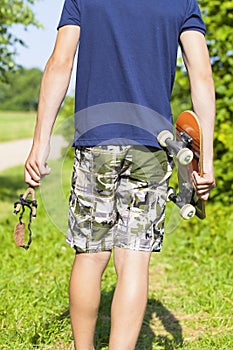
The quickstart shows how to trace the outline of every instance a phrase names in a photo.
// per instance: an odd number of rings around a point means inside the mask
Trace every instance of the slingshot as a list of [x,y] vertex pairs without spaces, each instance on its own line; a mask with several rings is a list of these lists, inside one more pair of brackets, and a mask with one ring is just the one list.
[[[16,245],[25,249],[26,250],[28,250],[30,245],[32,241],[32,235],[31,224],[32,218],[36,218],[36,214],[37,204],[36,197],[34,188],[30,187],[24,192],[26,193],[22,194],[21,194],[18,201],[14,203],[14,209],[15,207],[14,214],[16,215],[21,211],[20,215],[19,216],[19,221],[16,225],[14,231],[14,238]],[[23,215],[25,211],[25,207],[26,207],[30,210],[29,215],[29,219],[27,227],[29,232],[29,238],[27,244],[25,244],[25,232],[26,226],[24,222],[22,222]],[[27,197],[31,195],[32,199],[30,201]]]

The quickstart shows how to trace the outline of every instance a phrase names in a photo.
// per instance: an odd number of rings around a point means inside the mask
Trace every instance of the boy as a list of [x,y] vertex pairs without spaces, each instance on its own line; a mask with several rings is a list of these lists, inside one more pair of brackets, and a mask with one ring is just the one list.
[[[100,298],[100,288],[101,278],[113,250],[115,267],[117,275],[117,283],[112,304],[109,350],[130,350],[135,348],[147,301],[148,279],[148,268],[151,252],[160,251],[162,243],[167,180],[170,174],[168,158],[157,142],[156,135],[150,134],[150,120],[140,115],[139,120],[143,119],[144,127],[132,120],[132,114],[124,124],[121,119],[111,118],[111,112],[105,117],[106,105],[110,104],[115,112],[120,103],[137,105],[136,110],[142,108],[154,111],[154,124],[160,117],[171,124],[170,97],[175,76],[177,49],[180,43],[183,57],[189,76],[193,108],[199,119],[204,133],[204,177],[193,172],[193,179],[199,196],[206,201],[214,184],[213,159],[213,134],[215,111],[215,94],[208,52],[204,37],[205,29],[196,0],[127,0],[108,1],[90,0],[65,0],[54,50],[46,66],[41,85],[37,121],[32,149],[25,165],[25,182],[32,186],[39,186],[41,177],[49,173],[47,161],[51,131],[68,86],[75,54],[79,44],[75,102],[76,125],[80,122],[82,111],[86,111],[84,133],[76,126],[74,141],[75,151],[75,161],[70,200],[69,223],[67,241],[76,251],[70,282],[70,313],[75,346],[79,350],[92,350],[94,334]],[[90,111],[96,111],[97,125],[93,124]]]

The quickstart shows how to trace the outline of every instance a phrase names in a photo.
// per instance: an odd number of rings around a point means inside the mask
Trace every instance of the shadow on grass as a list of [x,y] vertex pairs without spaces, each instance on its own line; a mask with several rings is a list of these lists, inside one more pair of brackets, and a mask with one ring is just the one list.
[[[150,342],[149,347],[143,347],[138,346],[137,349],[143,349],[147,350],[152,349],[152,345],[154,344],[158,345],[160,349],[168,350],[179,349],[183,348],[183,343],[182,328],[179,322],[169,309],[166,308],[159,300],[153,299],[149,299],[148,302],[143,324],[141,332],[138,343],[140,343],[140,337],[150,338]],[[158,319],[166,332],[162,333],[168,333],[167,335],[163,335],[159,334],[159,329],[157,332],[154,328],[152,329],[150,325],[154,319]]]
[[[137,343],[136,350],[152,350],[153,345],[157,345],[159,349],[170,350],[182,348],[183,344],[182,329],[177,319],[160,301],[153,299],[149,299],[148,301],[144,319],[139,338]],[[108,346],[110,327],[110,315],[111,303],[114,291],[113,289],[111,292],[102,292],[101,301],[99,312],[99,317],[97,323],[95,338],[95,342],[96,350],[100,350]],[[168,335],[161,335],[151,328],[151,322],[155,317],[159,319]]]
[[[156,345],[160,349],[168,350],[179,349],[183,348],[183,344],[182,329],[178,321],[175,317],[159,300],[149,299],[142,327],[137,344],[136,350],[149,350],[156,349]],[[95,349],[100,350],[107,349],[109,340],[110,326],[110,315],[111,303],[114,291],[114,289],[109,292],[102,292],[98,318],[95,335]],[[44,324],[43,329],[38,329],[38,334],[33,334],[32,343],[34,345],[43,343],[41,336],[47,338],[48,342],[48,335],[52,333],[56,329],[58,338],[60,329],[64,329],[64,322],[67,324],[69,317],[69,311],[67,308],[65,311],[45,324]],[[159,319],[163,327],[166,332],[161,332],[164,334],[159,334],[160,331],[153,330],[151,324],[155,318]],[[163,333],[169,333],[166,335]]]

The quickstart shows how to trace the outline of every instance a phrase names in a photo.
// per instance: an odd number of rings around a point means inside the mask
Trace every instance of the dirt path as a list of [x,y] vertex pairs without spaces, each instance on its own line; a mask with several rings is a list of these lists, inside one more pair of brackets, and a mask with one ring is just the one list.
[[[8,142],[0,143],[0,172],[8,168],[23,164],[25,161],[29,152],[32,143],[32,139],[24,139],[20,140],[12,141]],[[51,151],[49,159],[58,159],[61,153],[61,149],[67,145],[63,137],[59,135],[56,135],[51,138]]]

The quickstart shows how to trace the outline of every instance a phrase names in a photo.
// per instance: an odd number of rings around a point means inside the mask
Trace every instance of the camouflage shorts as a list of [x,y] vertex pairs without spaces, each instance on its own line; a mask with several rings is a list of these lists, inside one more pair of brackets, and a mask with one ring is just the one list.
[[70,199],[69,216],[67,242],[70,246],[75,248],[77,252],[94,252],[110,250],[115,247],[120,247],[145,251],[160,251],[163,239],[164,229],[165,205],[168,181],[171,171],[166,153],[155,148],[142,146],[97,146],[93,147],[79,147],[75,149],[74,166]]

